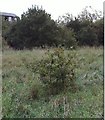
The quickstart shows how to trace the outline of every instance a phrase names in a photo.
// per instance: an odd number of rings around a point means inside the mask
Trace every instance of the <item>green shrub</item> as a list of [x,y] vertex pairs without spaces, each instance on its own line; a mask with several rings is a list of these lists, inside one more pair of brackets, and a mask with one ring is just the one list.
[[65,91],[69,88],[70,88],[74,89],[75,87],[75,71],[74,71],[76,63],[75,58],[75,54],[72,50],[72,53],[69,54],[64,52],[63,48],[55,48],[53,52],[53,50],[51,51],[48,50],[46,53],[46,57],[42,57],[44,58],[40,61],[39,60],[38,68],[39,78],[45,86],[45,88],[46,88],[49,95],[53,94],[57,94],[62,91],[64,90]]
[[58,39],[59,45],[63,46],[67,49],[71,49],[71,48],[75,49],[76,48],[78,43],[77,42],[75,34],[73,31],[74,30],[69,29],[66,27],[63,27],[59,28],[59,38]]

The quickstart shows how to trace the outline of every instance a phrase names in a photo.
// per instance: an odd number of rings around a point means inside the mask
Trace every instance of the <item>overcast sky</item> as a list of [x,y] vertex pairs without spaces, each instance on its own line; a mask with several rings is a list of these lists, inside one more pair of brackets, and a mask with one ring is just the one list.
[[104,0],[0,0],[0,12],[5,12],[14,13],[20,17],[22,13],[28,11],[26,10],[29,10],[27,9],[32,7],[32,5],[35,5],[42,6],[44,10],[45,9],[47,13],[51,14],[52,18],[56,20],[58,17],[64,15],[65,13],[69,13],[74,15],[75,16],[81,12],[84,7],[85,9],[85,6],[92,6],[92,8],[98,10],[103,11],[103,4]]

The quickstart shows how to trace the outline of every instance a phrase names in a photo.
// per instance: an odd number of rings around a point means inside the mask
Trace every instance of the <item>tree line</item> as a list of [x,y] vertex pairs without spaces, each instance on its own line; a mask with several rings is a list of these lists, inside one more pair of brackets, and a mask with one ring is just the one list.
[[51,20],[51,15],[46,12],[43,8],[39,8],[38,6],[33,6],[30,8],[25,12],[21,15],[21,19],[16,22],[13,22],[11,23],[7,21],[3,20],[2,30],[3,30],[2,34],[3,40],[4,41],[11,47],[15,49],[31,49],[35,47],[52,47],[63,46],[66,48],[72,48],[70,47],[76,48],[76,46],[102,46],[104,43],[104,22],[103,17],[100,11],[93,10],[95,11],[93,13],[89,12],[87,8],[89,8],[92,10],[91,6],[89,7],[85,7],[83,11],[76,17],[75,17],[71,14],[68,13],[63,16],[60,16],[55,22],[52,18]]

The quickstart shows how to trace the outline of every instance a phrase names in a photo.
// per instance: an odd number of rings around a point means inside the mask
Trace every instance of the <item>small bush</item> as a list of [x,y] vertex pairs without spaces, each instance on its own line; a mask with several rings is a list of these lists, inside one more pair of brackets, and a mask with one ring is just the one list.
[[72,50],[72,53],[68,54],[69,53],[65,53],[63,48],[57,48],[55,49],[53,50],[55,51],[49,51],[49,49],[46,53],[47,56],[40,61],[39,60],[38,69],[39,77],[42,82],[45,86],[49,95],[51,94],[55,94],[59,93],[59,92],[64,90],[65,91],[69,88],[70,88],[74,89],[75,85],[75,71],[74,71],[76,63],[75,58],[75,54]]

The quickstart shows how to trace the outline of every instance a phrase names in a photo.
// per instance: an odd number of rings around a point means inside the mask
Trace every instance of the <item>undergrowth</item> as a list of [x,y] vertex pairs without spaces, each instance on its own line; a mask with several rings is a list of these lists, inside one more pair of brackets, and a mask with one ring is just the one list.
[[[53,49],[50,53],[48,52],[51,56],[45,54],[46,50],[44,51],[40,50],[26,51],[20,52],[22,51],[14,51],[12,50],[8,51],[4,51],[3,56],[3,63],[2,80],[3,78],[2,87],[2,103],[3,117],[6,118],[102,118],[103,116],[103,49],[101,48],[81,48],[73,51],[65,50],[63,51],[61,59],[56,60],[56,57],[59,58],[54,52]],[[59,91],[58,94],[52,95],[50,95],[49,99],[46,99],[46,90],[48,91],[49,90],[47,86],[41,81],[45,80],[47,81],[46,76],[42,80],[41,77],[42,73],[43,75],[43,70],[39,70],[41,69],[41,67],[46,70],[44,73],[46,73],[48,69],[52,68],[53,74],[48,73],[52,71],[48,71],[47,77],[51,76],[53,80],[57,80],[57,76],[58,74],[62,75],[60,73],[56,73],[60,70],[61,67],[56,63],[61,63],[62,67],[64,64],[64,80],[68,79],[67,78],[65,74],[68,69],[72,70],[72,66],[70,69],[68,64],[66,67],[66,65],[62,62],[67,61],[67,64],[69,59],[68,53],[69,53],[71,57],[73,52],[76,52],[76,57],[72,59],[73,62],[77,61],[76,68],[74,63],[73,67],[75,68],[75,76],[73,80],[75,80],[74,83],[80,88],[74,92],[73,93],[71,89],[67,89],[65,95],[65,91]],[[55,64],[49,64],[53,57],[55,58],[54,63]],[[63,58],[65,55],[68,59]],[[57,65],[57,69],[58,71],[55,70],[56,66]],[[36,61],[40,61],[39,63]],[[48,59],[48,61],[45,60]]]

